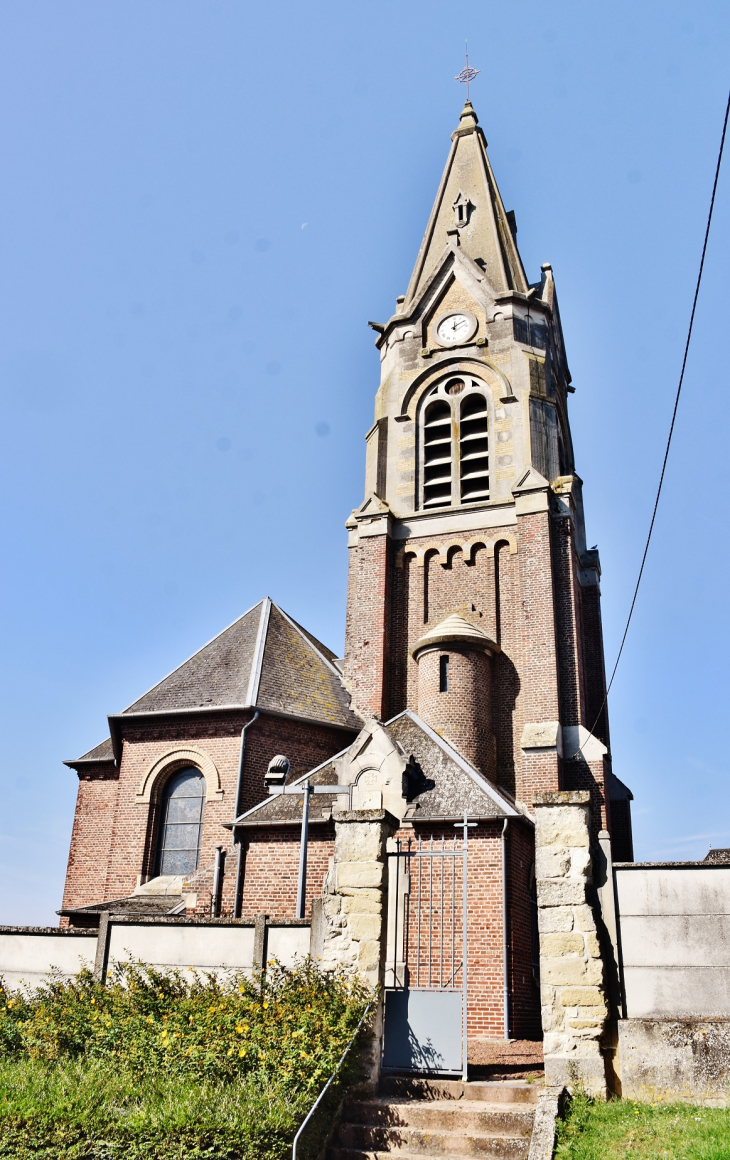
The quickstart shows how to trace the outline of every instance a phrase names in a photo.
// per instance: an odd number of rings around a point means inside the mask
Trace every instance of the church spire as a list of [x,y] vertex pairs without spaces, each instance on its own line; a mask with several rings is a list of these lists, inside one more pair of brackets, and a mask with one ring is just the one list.
[[487,154],[487,143],[472,104],[467,100],[461,113],[459,123],[452,136],[452,145],[434,205],[406,295],[405,312],[415,302],[449,249],[458,247],[483,269],[495,294],[502,294],[511,290],[527,293],[529,287],[515,239],[514,217],[506,212]]

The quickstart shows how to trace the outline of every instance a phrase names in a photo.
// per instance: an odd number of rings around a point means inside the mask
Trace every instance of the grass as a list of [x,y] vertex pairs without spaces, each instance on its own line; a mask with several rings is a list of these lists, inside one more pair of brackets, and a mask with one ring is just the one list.
[[565,1120],[559,1121],[556,1160],[697,1160],[728,1160],[730,1156],[730,1110],[700,1107],[683,1104],[660,1105],[638,1104],[628,1100],[595,1102],[577,1094],[571,1102]]
[[0,1157],[17,1160],[41,1157],[56,1160],[138,1160],[163,1157],[167,1160],[199,1160],[209,1157],[218,1160],[277,1160],[290,1154],[291,1139],[312,1101],[305,1091],[293,1092],[288,1085],[249,1074],[229,1081],[197,1080],[188,1075],[158,1075],[141,1080],[124,1071],[114,1071],[102,1062],[77,1059],[47,1063],[26,1058],[0,1061]]
[[[58,977],[29,995],[0,988],[0,1160],[255,1160],[281,1160],[290,1155],[292,1138],[356,1028],[368,998],[362,987],[343,976],[324,976],[308,961],[295,971],[285,971],[271,963],[266,976],[253,981],[241,977],[222,980],[156,971],[136,963],[120,969],[107,985],[96,983],[87,971],[68,982]],[[309,1151],[314,1155],[326,1123],[326,1113],[309,1140]],[[355,1064],[343,1076],[343,1085],[357,1076]],[[336,1103],[342,1088],[331,1095]]]

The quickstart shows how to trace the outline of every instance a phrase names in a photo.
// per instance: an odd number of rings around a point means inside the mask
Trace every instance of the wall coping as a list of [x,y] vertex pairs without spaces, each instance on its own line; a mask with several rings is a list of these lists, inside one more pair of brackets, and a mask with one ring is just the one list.
[[97,935],[97,928],[62,928],[57,926],[51,927],[17,926],[0,926],[0,934],[54,935],[65,937],[83,937],[96,939]]
[[712,862],[700,860],[696,861],[675,861],[653,862],[613,862],[613,870],[637,870],[653,868],[660,869],[702,868],[716,870],[730,870],[730,863]]
[[545,791],[541,791],[533,796],[532,802],[534,806],[569,805],[583,805],[590,803],[590,793],[587,791],[561,791],[557,792]]
[[394,826],[397,830],[400,826],[400,821],[389,811],[385,809],[364,809],[336,812],[332,811],[332,820],[336,823],[385,823]]

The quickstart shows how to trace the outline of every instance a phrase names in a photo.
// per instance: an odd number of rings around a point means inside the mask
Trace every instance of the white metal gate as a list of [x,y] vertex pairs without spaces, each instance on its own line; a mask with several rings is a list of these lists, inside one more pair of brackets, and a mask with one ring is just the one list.
[[388,927],[385,984],[385,1011],[382,1066],[384,1070],[403,1070],[467,1075],[467,1038],[466,1034],[468,961],[467,917],[468,827],[467,817],[458,824],[462,837],[397,840],[389,854]]

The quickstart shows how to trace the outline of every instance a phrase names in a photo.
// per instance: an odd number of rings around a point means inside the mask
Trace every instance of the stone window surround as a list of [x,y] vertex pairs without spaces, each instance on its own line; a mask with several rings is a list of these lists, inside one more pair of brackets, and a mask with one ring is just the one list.
[[176,770],[188,765],[193,766],[199,770],[205,779],[206,785],[206,800],[221,800],[224,795],[218,770],[210,755],[195,747],[185,746],[170,750],[155,760],[139,784],[135,797],[138,804],[150,804],[154,787],[164,778]]

